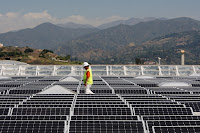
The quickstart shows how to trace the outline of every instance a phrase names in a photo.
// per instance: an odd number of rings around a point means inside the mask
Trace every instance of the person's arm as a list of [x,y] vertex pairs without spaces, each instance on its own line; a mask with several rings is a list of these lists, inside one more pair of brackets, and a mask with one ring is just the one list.
[[87,82],[90,76],[90,72],[89,71],[86,73],[86,77],[85,86],[87,85]]

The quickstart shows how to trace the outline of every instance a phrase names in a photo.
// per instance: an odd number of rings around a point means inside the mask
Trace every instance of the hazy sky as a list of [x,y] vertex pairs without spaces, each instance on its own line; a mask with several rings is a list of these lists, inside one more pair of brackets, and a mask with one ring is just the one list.
[[148,17],[163,17],[167,18],[184,17],[189,17],[200,20],[200,0],[0,0],[0,33],[9,31],[10,30],[15,30],[28,27],[33,27],[43,22],[62,23],[72,22],[86,24],[90,24],[96,26],[105,23],[121,19],[127,19],[133,17],[141,18]]

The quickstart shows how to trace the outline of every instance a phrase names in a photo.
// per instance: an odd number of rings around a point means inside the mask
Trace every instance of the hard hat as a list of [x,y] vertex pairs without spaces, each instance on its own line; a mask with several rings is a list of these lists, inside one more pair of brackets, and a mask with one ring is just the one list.
[[88,62],[84,62],[83,65],[83,67],[89,66]]

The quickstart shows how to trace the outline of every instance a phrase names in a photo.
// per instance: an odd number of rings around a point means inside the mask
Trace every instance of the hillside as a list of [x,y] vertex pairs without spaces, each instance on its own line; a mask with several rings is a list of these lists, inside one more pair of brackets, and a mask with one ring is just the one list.
[[56,65],[69,64],[79,64],[79,62],[75,61],[76,62],[72,62],[70,61],[70,57],[69,55],[64,57],[60,56],[57,55],[53,53],[53,51],[45,49],[44,50],[40,49],[35,49],[27,47],[14,47],[11,46],[7,47],[0,47],[0,60],[14,60],[27,63],[29,64],[46,65],[51,65],[58,64]]
[[38,49],[43,49],[47,48],[51,50],[56,49],[57,46],[61,43],[66,42],[84,35],[98,31],[98,29],[92,28],[79,28],[75,29],[71,28],[64,28],[54,25],[50,23],[44,23],[40,25],[39,25],[32,29],[26,29],[14,32],[11,32],[0,34],[0,43],[2,43],[6,46],[16,46],[23,47],[27,46]]
[[116,56],[115,54],[116,61],[125,63],[125,64],[129,62],[135,62],[135,59],[138,58],[145,61],[151,61],[158,62],[158,57],[162,58],[161,62],[163,63],[161,64],[180,64],[180,56],[181,58],[180,50],[185,50],[185,64],[189,65],[190,64],[200,64],[199,57],[200,59],[200,31],[189,31],[185,32],[179,33],[174,33],[148,41],[139,46],[127,46],[122,49]]
[[80,61],[89,60],[90,62],[97,63],[113,63],[109,61],[124,48],[130,45],[132,46],[136,46],[141,45],[146,42],[153,39],[170,34],[175,33],[194,30],[200,30],[200,21],[198,21],[188,18],[175,18],[177,19],[163,20],[158,20],[140,23],[133,26],[123,25],[118,25],[118,26],[99,31],[94,33],[66,43],[62,44],[62,46],[58,47],[57,51],[55,52],[61,54],[68,53],[74,57],[77,57]]

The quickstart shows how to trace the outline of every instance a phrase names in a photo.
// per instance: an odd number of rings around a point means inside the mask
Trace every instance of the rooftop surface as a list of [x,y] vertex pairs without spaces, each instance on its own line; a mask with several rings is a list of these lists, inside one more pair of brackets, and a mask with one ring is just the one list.
[[[3,126],[0,127],[2,133],[6,132],[19,133],[23,132],[26,133],[34,132],[41,133],[123,133],[170,133],[175,132],[180,133],[184,131],[188,133],[198,133],[200,125],[200,77],[196,76],[155,76],[152,78],[136,78],[136,76],[94,76],[94,84],[91,89],[96,94],[92,95],[88,95],[84,94],[84,87],[82,81],[81,76],[7,76],[7,78],[0,78],[0,113],[0,122]],[[186,83],[190,86],[171,86],[173,82],[180,83]],[[170,82],[170,86],[161,86],[158,84]]]

